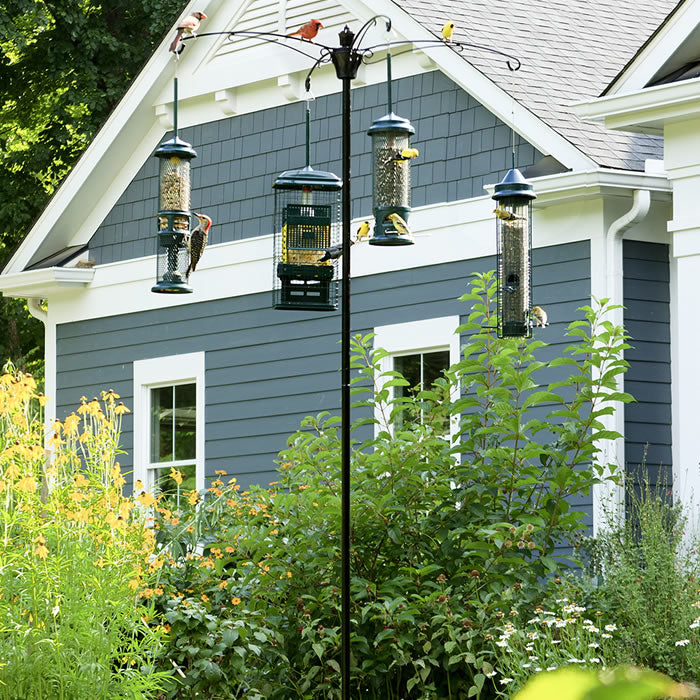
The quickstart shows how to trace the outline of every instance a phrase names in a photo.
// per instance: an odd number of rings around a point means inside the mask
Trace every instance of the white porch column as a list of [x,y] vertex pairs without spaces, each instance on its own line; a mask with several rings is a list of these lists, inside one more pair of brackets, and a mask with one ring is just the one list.
[[672,442],[674,499],[678,499],[686,506],[694,528],[698,528],[700,497],[700,115],[680,122],[667,123],[665,127],[665,167],[673,188],[673,220],[668,222],[668,230],[672,234],[671,257],[670,311],[672,395]]

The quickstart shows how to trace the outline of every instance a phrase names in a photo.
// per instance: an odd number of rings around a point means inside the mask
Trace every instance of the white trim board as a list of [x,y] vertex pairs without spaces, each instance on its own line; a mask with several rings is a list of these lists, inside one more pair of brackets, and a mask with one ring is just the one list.
[[205,352],[198,352],[133,361],[133,463],[133,480],[139,479],[148,486],[147,469],[150,450],[150,416],[151,408],[150,389],[159,386],[189,382],[196,382],[196,485],[198,491],[204,490],[205,483]]

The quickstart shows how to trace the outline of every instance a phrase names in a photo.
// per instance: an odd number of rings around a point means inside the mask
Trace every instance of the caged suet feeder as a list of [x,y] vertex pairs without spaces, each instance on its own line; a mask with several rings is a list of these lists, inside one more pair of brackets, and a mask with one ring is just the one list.
[[495,184],[493,198],[498,203],[494,212],[496,216],[497,251],[498,315],[498,337],[531,337],[531,324],[529,319],[531,307],[531,256],[532,242],[531,219],[532,200],[536,198],[532,184],[526,180],[517,168],[512,168],[500,183]]
[[177,82],[174,82],[174,114],[175,126],[173,138],[163,142],[153,154],[159,159],[159,208],[157,216],[157,249],[156,253],[157,265],[157,281],[150,291],[158,293],[189,293],[193,291],[187,281],[187,272],[189,265],[189,254],[187,242],[190,231],[191,212],[190,207],[191,179],[190,161],[198,155],[190,144],[180,139],[177,134]]
[[411,211],[410,201],[411,187],[411,157],[402,157],[410,147],[410,137],[416,132],[410,121],[395,114],[392,109],[391,86],[391,55],[387,54],[387,65],[388,114],[374,121],[367,132],[372,140],[373,186],[373,211],[375,219],[374,235],[368,242],[373,245],[410,245],[414,243],[409,232],[399,232],[388,216],[397,213],[406,223]]
[[278,309],[332,311],[337,308],[338,284],[337,268],[339,255],[333,257],[326,251],[340,245],[340,229],[339,224],[341,180],[333,173],[313,170],[309,165],[302,169],[285,171],[278,177],[273,186],[275,190],[274,253],[275,273],[273,283],[273,306]]

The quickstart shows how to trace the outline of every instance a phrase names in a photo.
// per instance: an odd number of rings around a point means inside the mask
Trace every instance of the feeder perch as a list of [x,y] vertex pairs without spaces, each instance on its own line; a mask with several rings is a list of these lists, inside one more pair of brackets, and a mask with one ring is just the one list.
[[411,212],[410,202],[411,180],[411,159],[399,160],[402,151],[410,147],[410,137],[416,131],[409,121],[391,112],[374,121],[368,132],[372,139],[373,175],[373,211],[375,219],[374,234],[369,243],[373,245],[410,245],[415,243],[409,235],[398,233],[387,216],[397,212],[406,222]]
[[531,183],[526,180],[518,169],[514,168],[509,171],[501,182],[494,187],[493,199],[497,201],[496,216],[497,251],[498,315],[498,337],[531,337],[531,327],[529,317],[531,306],[531,202],[536,197]]
[[340,244],[340,193],[343,182],[333,173],[313,170],[309,165],[302,169],[285,171],[278,177],[273,186],[275,190],[275,210],[273,307],[279,309],[332,311],[337,309],[338,283],[338,259],[321,260],[329,248]]

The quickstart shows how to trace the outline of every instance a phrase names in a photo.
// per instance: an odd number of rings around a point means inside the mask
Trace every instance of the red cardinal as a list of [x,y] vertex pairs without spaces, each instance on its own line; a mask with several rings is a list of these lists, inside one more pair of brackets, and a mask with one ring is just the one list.
[[316,19],[312,19],[303,25],[296,31],[287,35],[289,37],[299,36],[302,38],[312,42],[313,38],[317,35],[320,28],[324,28],[324,26],[320,20]]
[[173,40],[169,48],[169,52],[176,52],[183,34],[187,34],[196,36],[196,32],[200,25],[200,21],[207,18],[205,13],[197,11],[187,17],[178,25],[176,37]]

